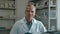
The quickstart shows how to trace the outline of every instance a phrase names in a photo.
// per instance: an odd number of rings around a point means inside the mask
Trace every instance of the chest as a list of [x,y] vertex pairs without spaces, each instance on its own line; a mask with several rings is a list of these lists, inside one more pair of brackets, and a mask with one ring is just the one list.
[[36,33],[38,29],[39,31],[39,28],[37,28],[37,24],[32,24],[31,28],[29,29],[27,25],[25,24],[21,24],[21,26],[19,26],[19,28],[18,32],[23,33],[29,32],[32,33]]

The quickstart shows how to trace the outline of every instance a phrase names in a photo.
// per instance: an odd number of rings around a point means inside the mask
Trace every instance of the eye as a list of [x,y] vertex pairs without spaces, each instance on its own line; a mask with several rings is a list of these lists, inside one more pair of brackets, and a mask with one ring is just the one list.
[[29,12],[29,10],[26,10],[26,12]]
[[33,13],[35,11],[30,11]]

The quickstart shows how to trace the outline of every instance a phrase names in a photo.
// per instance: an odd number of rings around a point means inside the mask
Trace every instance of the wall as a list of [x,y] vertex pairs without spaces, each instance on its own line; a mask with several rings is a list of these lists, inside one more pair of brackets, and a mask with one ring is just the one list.
[[24,17],[24,13],[26,4],[28,1],[29,0],[16,0],[16,19],[18,20]]

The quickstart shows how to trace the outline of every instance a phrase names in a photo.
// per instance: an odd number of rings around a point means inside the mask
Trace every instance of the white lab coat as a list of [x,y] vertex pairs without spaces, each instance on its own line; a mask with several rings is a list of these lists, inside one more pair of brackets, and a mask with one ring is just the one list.
[[26,21],[24,17],[22,20],[21,18],[21,20],[16,22],[13,26],[11,30],[10,34],[26,34],[24,33],[29,32],[33,34],[41,34],[42,32],[46,32],[46,30],[44,26],[41,22],[36,20],[36,19],[33,18],[33,22],[31,27],[29,31],[29,29],[26,24]]

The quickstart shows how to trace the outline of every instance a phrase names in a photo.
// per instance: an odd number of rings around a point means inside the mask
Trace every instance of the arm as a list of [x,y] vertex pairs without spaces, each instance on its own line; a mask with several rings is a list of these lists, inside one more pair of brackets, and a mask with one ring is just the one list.
[[10,34],[17,34],[17,26],[18,25],[14,24],[10,32]]
[[44,26],[41,21],[40,27],[40,31],[43,32],[47,32],[46,28]]
[[41,26],[41,32],[47,32],[47,31],[43,24]]

